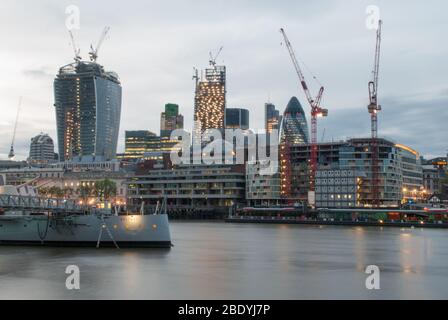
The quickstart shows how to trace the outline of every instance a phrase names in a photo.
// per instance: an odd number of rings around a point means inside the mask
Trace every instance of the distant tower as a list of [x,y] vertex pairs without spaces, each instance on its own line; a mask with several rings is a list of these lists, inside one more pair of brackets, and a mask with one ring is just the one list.
[[248,130],[249,128],[249,112],[247,109],[239,108],[227,108],[225,112],[226,116],[225,115],[226,129],[235,129]]
[[281,125],[280,142],[287,142],[290,146],[309,143],[309,132],[306,118],[305,113],[300,103],[296,97],[292,97],[289,102],[284,113]]
[[195,136],[202,133],[207,129],[219,129],[221,130],[225,128],[226,89],[226,66],[217,66],[215,62],[216,57],[210,59],[210,68],[205,69],[205,78],[196,79],[197,83],[196,87],[195,96],[194,120],[195,126],[194,131]]
[[99,155],[109,159],[114,158],[116,153],[120,121],[122,90],[118,75],[113,72],[106,72],[102,66],[95,62],[77,61],[77,62],[61,67],[54,81],[54,89],[59,155],[61,161],[69,160],[76,156],[91,155]]
[[165,105],[165,111],[161,113],[160,136],[163,137],[170,137],[172,131],[176,129],[183,129],[184,125],[184,120],[183,115],[179,114],[179,106],[176,104],[169,103]]
[[271,133],[273,129],[274,130],[279,130],[282,116],[280,115],[278,110],[276,110],[275,105],[269,102],[265,104],[265,129],[266,133]]
[[31,139],[29,156],[28,161],[33,164],[46,164],[53,161],[55,157],[54,150],[54,143],[52,138],[47,134],[41,133]]

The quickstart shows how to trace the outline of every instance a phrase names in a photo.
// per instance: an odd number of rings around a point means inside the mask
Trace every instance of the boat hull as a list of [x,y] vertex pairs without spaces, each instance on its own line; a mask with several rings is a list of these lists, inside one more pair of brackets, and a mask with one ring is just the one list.
[[91,214],[92,215],[70,215],[65,217],[31,216],[0,216],[0,245],[28,245],[51,246],[84,247],[96,247],[99,242],[99,247],[115,247],[115,243],[120,247],[172,247],[167,214],[149,215],[129,215],[115,216],[111,215],[103,216]]

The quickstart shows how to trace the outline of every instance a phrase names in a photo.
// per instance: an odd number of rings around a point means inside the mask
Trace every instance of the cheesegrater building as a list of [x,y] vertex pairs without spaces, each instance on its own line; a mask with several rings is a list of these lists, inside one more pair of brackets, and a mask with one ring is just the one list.
[[77,61],[60,68],[59,72],[54,81],[54,89],[58,144],[60,161],[70,160],[77,156],[96,155],[111,159],[115,157],[116,153],[120,121],[122,88],[117,74],[113,72],[106,72],[102,66],[95,62]]

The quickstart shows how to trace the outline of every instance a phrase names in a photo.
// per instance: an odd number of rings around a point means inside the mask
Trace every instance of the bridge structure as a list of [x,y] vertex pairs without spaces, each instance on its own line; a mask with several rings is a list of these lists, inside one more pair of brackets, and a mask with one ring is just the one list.
[[35,197],[31,196],[15,195],[0,195],[0,208],[7,210],[19,210],[42,211],[48,211],[64,213],[68,213],[83,214],[92,209],[86,205],[81,205],[77,203],[73,200],[50,198]]

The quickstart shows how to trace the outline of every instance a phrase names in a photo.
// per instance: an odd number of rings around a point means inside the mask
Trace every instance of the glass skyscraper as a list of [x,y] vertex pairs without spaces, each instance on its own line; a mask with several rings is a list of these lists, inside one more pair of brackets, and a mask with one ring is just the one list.
[[281,130],[280,143],[287,142],[291,145],[297,145],[309,143],[309,132],[306,118],[305,113],[300,103],[296,97],[292,97],[289,102],[284,113],[281,125]]
[[120,121],[122,90],[118,75],[113,72],[106,72],[102,66],[94,62],[79,61],[62,67],[54,81],[54,89],[58,142],[60,162],[70,160],[76,156],[93,155],[104,156],[107,160],[115,157],[116,153]]
[[279,130],[279,128],[281,121],[282,117],[280,115],[278,110],[276,110],[275,105],[271,103],[266,103],[265,106],[265,127],[266,133],[271,133],[273,129],[274,130]]
[[225,111],[226,117],[226,128],[229,129],[235,129],[248,130],[249,128],[249,112],[247,109],[237,108],[226,108],[226,113]]

